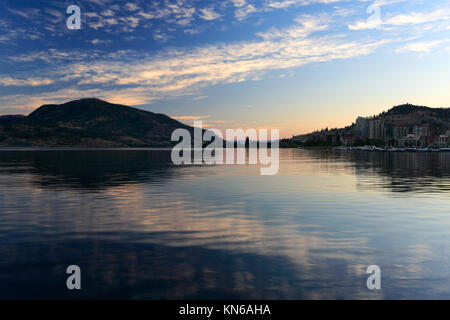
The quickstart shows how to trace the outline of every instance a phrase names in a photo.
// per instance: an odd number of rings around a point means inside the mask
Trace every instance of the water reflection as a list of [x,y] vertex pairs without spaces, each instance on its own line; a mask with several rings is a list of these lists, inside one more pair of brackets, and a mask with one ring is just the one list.
[[171,170],[176,167],[170,166],[170,151],[154,150],[141,151],[135,150],[119,151],[113,150],[59,150],[31,151],[19,151],[11,152],[5,151],[0,153],[0,174],[12,174],[31,173],[31,182],[39,187],[54,187],[88,189],[95,190],[125,184],[144,182],[154,179],[167,179],[171,177]]
[[300,161],[311,165],[305,169],[304,165],[294,171],[304,173],[320,167],[319,175],[324,171],[332,170],[337,174],[354,174],[358,182],[357,187],[362,190],[387,189],[391,192],[410,192],[423,194],[430,193],[440,193],[444,195],[450,195],[450,152],[376,152],[362,151],[328,150],[283,150],[285,157],[291,161]]
[[[170,151],[91,151],[0,152],[0,297],[113,298],[285,298],[293,299],[336,298],[450,298],[448,271],[449,227],[447,187],[449,170],[446,154],[421,155],[374,153],[345,153],[327,150],[282,150],[279,176],[260,176],[258,166],[201,166],[175,167],[170,164]],[[65,290],[65,266],[78,263],[83,269],[85,288],[80,294]],[[380,264],[383,274],[383,291],[371,292],[365,286],[365,268],[372,264]],[[415,197],[396,197],[398,190]],[[420,188],[421,178],[431,182]]]
[[450,195],[450,153],[446,152],[421,152],[415,153],[409,152],[405,153],[379,152],[354,152],[352,155],[352,160],[355,164],[356,173],[357,177],[361,177],[360,182],[360,188],[373,188],[374,183],[366,178],[372,176],[378,176],[379,181],[376,187],[389,189],[389,191],[396,192],[431,193],[431,194],[440,193]]

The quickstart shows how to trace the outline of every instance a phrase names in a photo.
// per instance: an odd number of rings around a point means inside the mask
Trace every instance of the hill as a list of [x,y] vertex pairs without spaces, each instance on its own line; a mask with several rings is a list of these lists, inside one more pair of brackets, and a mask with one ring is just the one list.
[[433,108],[422,106],[417,106],[410,104],[404,104],[402,105],[396,106],[391,108],[386,114],[387,115],[405,115],[413,113],[424,113],[433,114],[438,117],[446,118],[450,118],[450,108]]
[[450,108],[433,108],[422,106],[417,106],[409,104],[396,106],[370,119],[374,119],[383,120],[386,127],[405,126],[411,127],[416,126],[429,126],[433,134],[439,134],[439,132],[443,133],[446,131],[450,121]]
[[178,128],[185,128],[192,132],[193,128],[162,114],[154,113],[118,104],[113,104],[94,98],[73,101],[58,105],[43,105],[27,116],[0,116],[0,146],[65,147],[165,147],[173,145],[170,138],[173,131]]

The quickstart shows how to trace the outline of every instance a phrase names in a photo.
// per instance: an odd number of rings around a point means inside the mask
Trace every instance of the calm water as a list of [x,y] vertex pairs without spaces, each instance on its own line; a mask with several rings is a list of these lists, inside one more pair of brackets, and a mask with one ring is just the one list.
[[[450,153],[388,153],[280,149],[280,170],[277,176],[259,176],[259,166],[173,166],[170,162],[170,151],[154,150],[54,151],[0,151],[0,298],[57,298],[212,299],[216,298],[285,299],[359,299],[450,298]],[[66,290],[66,268],[74,263],[82,269],[82,291]],[[366,288],[366,267],[374,264],[381,266],[382,291],[371,291]]]

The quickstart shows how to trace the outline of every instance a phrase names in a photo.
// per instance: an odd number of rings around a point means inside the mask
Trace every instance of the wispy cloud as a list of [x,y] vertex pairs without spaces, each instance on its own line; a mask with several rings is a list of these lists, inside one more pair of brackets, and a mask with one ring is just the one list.
[[[326,19],[306,15],[299,17],[294,25],[283,30],[274,29],[258,34],[258,40],[197,47],[191,50],[181,49],[172,49],[153,56],[145,55],[130,61],[97,58],[90,61],[83,61],[72,63],[48,72],[59,84],[77,85],[77,90],[83,92],[82,88],[87,91],[100,92],[109,99],[122,97],[129,103],[129,95],[134,95],[134,102],[148,103],[156,99],[192,94],[207,86],[219,84],[235,83],[257,79],[267,71],[293,68],[308,64],[350,58],[371,53],[388,41],[362,41],[346,40],[340,36],[314,36],[315,32],[328,29]],[[10,78],[4,84],[20,80]],[[38,52],[34,58],[42,57]],[[25,81],[21,85],[28,85]]]
[[210,21],[213,20],[215,20],[221,17],[222,15],[216,12],[215,11],[213,8],[203,8],[198,11],[200,11],[200,15],[199,15],[202,19]]
[[284,9],[292,6],[299,5],[303,5],[303,6],[317,3],[328,4],[334,3],[342,1],[343,0],[271,0],[267,2],[267,7],[271,8]]
[[383,23],[388,25],[399,26],[412,25],[439,21],[446,20],[450,19],[450,8],[444,9],[439,9],[429,12],[413,12],[406,14],[400,14],[390,17]]
[[0,85],[7,86],[40,86],[52,84],[54,82],[52,79],[38,78],[30,78],[20,79],[9,77],[0,77]]
[[13,8],[6,8],[6,10],[15,15],[28,19],[36,17],[38,14],[39,16],[40,11],[39,9],[33,8],[22,9],[18,10]]
[[207,115],[209,116],[173,116],[174,119],[181,120],[200,120],[209,118],[211,116]]
[[426,41],[420,42],[414,42],[408,43],[402,47],[396,50],[397,53],[416,52],[417,53],[428,53],[434,48],[448,41],[442,40],[435,40],[437,41],[432,41],[424,42]]
[[[397,27],[410,26],[429,23],[433,23],[437,22],[444,21],[448,22],[450,18],[450,9],[438,9],[433,11],[427,12],[414,12],[404,13],[392,15],[380,20],[379,23],[381,26],[385,27],[389,30],[392,30],[392,27]],[[350,30],[363,30],[372,29],[378,26],[378,21],[376,24],[374,20],[366,19],[367,20],[362,20],[347,24]]]
[[125,6],[126,10],[131,11],[136,11],[140,9],[140,7],[135,3],[134,3],[129,2],[125,4]]
[[[421,10],[413,6],[400,10],[394,5],[407,2],[402,0],[351,1],[323,0],[226,0],[220,3],[172,0],[154,2],[138,0],[121,3],[116,0],[90,0],[83,4],[83,47],[79,46],[77,35],[57,28],[65,26],[64,20],[56,24],[50,20],[63,20],[67,16],[61,6],[56,8],[19,10],[8,8],[11,19],[0,20],[0,45],[9,48],[19,48],[17,39],[40,39],[38,50],[28,52],[16,49],[0,55],[1,62],[11,70],[17,67],[17,72],[0,71],[1,106],[7,107],[32,104],[47,101],[95,96],[115,102],[134,105],[151,103],[157,100],[181,97],[197,101],[205,96],[204,87],[265,79],[273,71],[284,74],[292,74],[294,69],[305,65],[357,57],[375,52],[379,47],[394,43],[388,52],[404,53],[409,52],[430,53],[444,46],[442,34],[436,36],[437,30],[449,30],[450,8],[431,6]],[[370,15],[365,11],[370,4],[383,7],[380,29],[370,30],[377,26],[367,19]],[[255,21],[263,21],[270,15],[288,17],[291,25],[286,21],[276,21],[271,28],[262,22],[257,25]],[[66,37],[72,42],[62,50],[59,42],[53,42],[54,37]],[[303,6],[314,6],[294,20],[292,13],[296,7],[303,12]],[[133,50],[110,51],[121,45],[130,46]],[[24,21],[38,18],[39,29],[32,23],[25,25]],[[181,38],[184,44],[181,48],[172,40]],[[205,31],[210,33],[206,36],[193,36]],[[425,39],[427,32],[436,35]],[[246,33],[240,34],[240,28],[245,28]],[[40,92],[36,94],[36,87],[42,87]]]

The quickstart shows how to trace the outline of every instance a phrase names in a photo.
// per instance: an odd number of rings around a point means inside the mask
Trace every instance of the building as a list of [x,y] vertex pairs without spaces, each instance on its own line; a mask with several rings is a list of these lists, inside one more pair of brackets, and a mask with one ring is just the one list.
[[439,136],[437,140],[437,143],[438,147],[446,147],[450,146],[450,131],[448,131],[444,134]]
[[355,136],[357,137],[364,138],[368,138],[369,134],[369,121],[367,118],[363,117],[359,117],[356,119],[355,126]]
[[353,146],[355,142],[357,139],[358,138],[352,135],[341,135],[340,137],[340,141],[343,146]]
[[414,127],[414,131],[415,135],[419,137],[420,138],[424,137],[428,137],[431,136],[431,132],[428,126],[422,125],[417,125]]
[[419,145],[419,137],[414,134],[415,133],[411,133],[402,138],[398,141],[398,145],[401,147],[418,147]]
[[409,134],[409,127],[405,125],[401,125],[403,126],[394,126],[392,129],[392,138],[397,141],[405,137]]
[[369,121],[369,133],[368,135],[369,139],[375,140],[386,141],[387,136],[386,133],[386,129],[384,125],[384,120],[374,119]]

